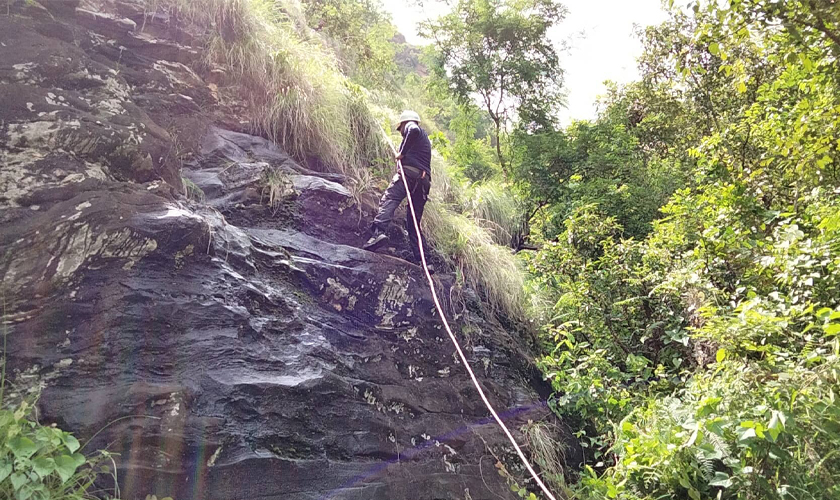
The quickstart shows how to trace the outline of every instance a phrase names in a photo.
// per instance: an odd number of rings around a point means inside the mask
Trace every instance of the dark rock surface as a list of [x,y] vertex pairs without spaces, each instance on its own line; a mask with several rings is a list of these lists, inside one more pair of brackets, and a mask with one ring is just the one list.
[[[101,430],[89,447],[117,452],[122,498],[132,500],[151,494],[184,499],[464,499],[514,498],[494,464],[511,456],[504,436],[490,420],[440,326],[421,269],[398,258],[359,250],[370,221],[369,209],[359,208],[339,175],[309,171],[267,140],[244,133],[211,87],[189,65],[199,52],[185,32],[168,25],[144,32],[143,2],[125,0],[100,4],[42,0],[45,16],[15,2],[13,17],[0,16],[0,267],[9,333],[9,372],[19,395],[38,393],[41,418],[88,438]],[[521,340],[473,304],[454,323],[489,396],[513,429],[549,415],[536,373]],[[266,175],[276,180],[275,206],[267,207]],[[203,201],[186,199],[191,183],[204,191]],[[437,285],[447,291],[452,279],[441,274]],[[513,459],[508,468],[518,476]]]

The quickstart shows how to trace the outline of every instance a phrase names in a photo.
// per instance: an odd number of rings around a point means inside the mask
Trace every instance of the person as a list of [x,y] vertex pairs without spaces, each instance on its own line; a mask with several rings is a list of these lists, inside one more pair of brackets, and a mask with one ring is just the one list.
[[[395,175],[380,202],[377,214],[372,225],[372,235],[363,248],[374,252],[388,241],[387,230],[395,211],[408,193],[411,198],[419,225],[431,186],[431,143],[427,135],[419,125],[420,117],[416,112],[406,110],[401,114],[397,128],[403,138],[395,159],[401,162],[408,186],[409,192],[407,193],[400,172]],[[419,245],[410,209],[406,207],[405,229],[408,233],[414,263],[421,264]]]

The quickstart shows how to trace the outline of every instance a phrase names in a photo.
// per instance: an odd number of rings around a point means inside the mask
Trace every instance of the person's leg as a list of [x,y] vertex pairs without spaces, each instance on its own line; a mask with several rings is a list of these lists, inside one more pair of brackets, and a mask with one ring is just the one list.
[[373,233],[369,240],[363,245],[363,249],[374,251],[387,241],[387,230],[396,209],[406,195],[405,189],[401,178],[395,176],[381,199],[378,212],[371,227]]
[[380,202],[378,213],[374,220],[372,226],[374,233],[385,233],[393,217],[395,211],[406,195],[405,189],[402,179],[398,176],[394,176],[394,178],[389,186],[386,190]]
[[[428,178],[409,181],[409,186],[412,204],[413,204],[418,224],[421,228],[420,233],[422,238],[422,229],[421,222],[430,187],[430,183]],[[410,209],[407,206],[406,213],[406,220],[405,224],[409,237],[409,243],[413,256],[419,264],[421,261],[418,239]],[[424,250],[429,247],[424,245]],[[423,240],[425,244],[425,238]]]

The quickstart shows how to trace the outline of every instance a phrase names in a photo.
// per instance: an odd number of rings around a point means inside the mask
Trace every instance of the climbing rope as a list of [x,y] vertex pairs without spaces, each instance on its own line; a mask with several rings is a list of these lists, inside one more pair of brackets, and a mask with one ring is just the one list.
[[[509,430],[492,406],[481,387],[464,354],[457,339],[453,333],[441,307],[432,278],[427,266],[420,229],[411,197],[411,192],[408,185],[401,161],[397,159],[397,164],[400,171],[400,176],[404,185],[419,247],[423,271],[425,272],[433,299],[442,322],[460,358],[481,398],[495,420],[502,429],[513,446],[522,462],[545,494],[551,500],[556,500],[532,467]],[[391,144],[392,151],[396,152]]]

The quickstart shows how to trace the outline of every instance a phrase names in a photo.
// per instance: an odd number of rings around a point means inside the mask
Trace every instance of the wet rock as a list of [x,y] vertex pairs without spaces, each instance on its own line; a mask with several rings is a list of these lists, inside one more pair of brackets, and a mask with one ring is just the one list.
[[101,35],[122,40],[137,29],[137,24],[130,19],[120,17],[112,14],[100,12],[95,12],[81,8],[77,8],[75,12],[77,22],[82,25],[93,30]]
[[[142,499],[149,494],[184,499],[464,499],[514,498],[490,456],[507,457],[506,439],[489,418],[438,321],[426,280],[418,267],[395,257],[360,250],[372,215],[339,175],[314,171],[324,166],[308,157],[306,168],[271,141],[248,133],[236,104],[224,103],[206,83],[215,69],[195,65],[198,43],[176,19],[145,11],[138,0],[70,4],[74,15],[0,17],[0,267],[5,290],[12,398],[39,393],[39,417],[92,440],[90,448],[109,446],[117,454],[122,499]],[[459,312],[454,325],[490,399],[514,430],[528,421],[551,417],[544,402],[546,387],[533,380],[534,367],[521,339],[475,307]],[[454,278],[439,272],[437,284],[447,297]],[[185,198],[181,175],[203,192]],[[41,2],[50,13],[69,12],[62,2]]]
[[79,6],[80,0],[41,0],[38,2],[54,15],[65,18],[73,16],[77,7]]

